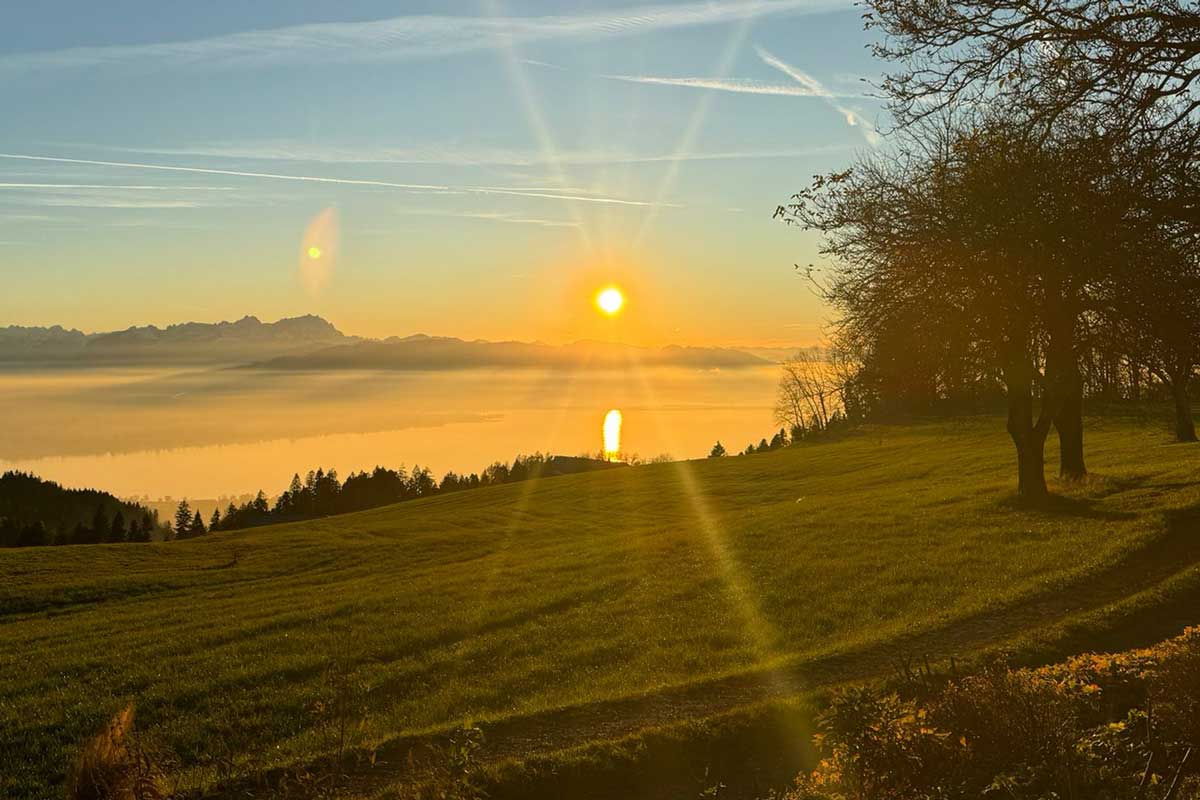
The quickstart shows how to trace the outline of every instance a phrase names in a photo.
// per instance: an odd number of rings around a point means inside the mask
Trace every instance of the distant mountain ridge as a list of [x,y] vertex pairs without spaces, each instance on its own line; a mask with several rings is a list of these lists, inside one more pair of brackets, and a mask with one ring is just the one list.
[[87,334],[62,327],[0,327],[0,364],[35,366],[98,366],[233,365],[276,371],[360,369],[375,370],[447,370],[492,367],[621,368],[636,366],[675,366],[700,369],[742,368],[770,364],[769,360],[741,350],[713,347],[671,346],[656,348],[584,340],[560,346],[537,342],[468,340],[422,334],[378,340],[345,335],[323,317],[308,315],[265,323],[250,315],[233,322],[204,323],[190,322],[166,326],[135,326],[119,331]]
[[113,364],[146,363],[223,363],[270,358],[358,340],[343,333],[320,316],[306,315],[265,323],[252,315],[233,322],[204,323],[188,322],[161,328],[153,325],[129,328],[121,331],[87,334],[60,326],[46,327],[0,327],[0,361],[28,363],[90,363]]
[[674,345],[656,348],[590,341],[581,341],[565,345],[553,345],[537,342],[467,340],[418,334],[413,336],[361,341],[339,345],[300,355],[279,357],[252,365],[256,368],[275,370],[373,369],[378,370],[442,370],[493,367],[619,368],[634,366],[675,366],[695,368],[736,368],[767,365],[770,361],[742,351],[712,347],[691,347]]

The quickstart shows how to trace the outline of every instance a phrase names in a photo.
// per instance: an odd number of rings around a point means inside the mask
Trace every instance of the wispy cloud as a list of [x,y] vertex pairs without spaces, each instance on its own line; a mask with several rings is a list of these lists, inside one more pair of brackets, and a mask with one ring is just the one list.
[[32,205],[43,207],[86,208],[129,209],[190,209],[207,207],[211,204],[185,199],[164,199],[160,198],[144,199],[121,197],[79,195],[81,196],[61,196],[41,197],[31,201]]
[[550,40],[604,38],[676,28],[718,24],[777,14],[817,13],[853,7],[849,0],[718,0],[667,5],[636,6],[603,13],[512,17],[418,15],[355,23],[320,23],[238,33],[188,41],[75,48],[0,56],[0,74],[19,74],[37,70],[128,65],[169,68],[196,66],[242,67],[294,63],[362,62],[440,57],[456,53]]
[[523,58],[519,61],[524,64],[559,71],[566,71],[566,67],[536,59]]
[[777,84],[748,79],[691,77],[673,77],[622,75],[603,75],[602,78],[635,83],[660,85],[760,95],[796,96],[809,97],[825,97],[809,88],[792,84]]
[[285,181],[392,189],[421,193],[458,193],[518,197],[632,206],[645,206],[658,205],[678,207],[670,203],[661,203],[591,194],[574,194],[515,187],[474,186],[404,183],[378,180],[299,175],[201,167],[124,162],[59,157],[25,154],[0,153],[0,159],[6,159],[119,168],[215,175]]
[[547,219],[517,215],[505,212],[486,211],[419,209],[400,209],[399,213],[409,215],[447,217],[461,219],[471,219],[556,228],[573,228],[580,224],[572,220],[565,220]]
[[870,145],[876,147],[880,144],[881,138],[874,126],[857,112],[840,101],[838,97],[811,75],[784,61],[758,45],[755,49],[763,62],[787,75],[815,96],[823,98],[827,103],[844,117],[848,125],[859,128]]
[[[171,147],[99,148],[114,152],[212,159],[286,161],[331,164],[401,164],[422,165],[536,167],[547,165],[548,157],[539,151],[521,149],[483,148],[468,145],[433,148],[396,148],[357,146],[315,145],[288,141],[262,141],[247,143],[230,143]],[[613,150],[559,150],[556,157],[560,163],[575,166],[595,166],[686,161],[761,159],[818,155],[847,149],[840,145],[819,145],[803,147],[705,151],[674,153],[656,152],[642,153]],[[556,187],[515,186],[507,188],[525,191],[564,191]],[[572,193],[587,194],[586,190],[573,186]],[[85,146],[81,143],[70,146]]]
[[44,183],[18,183],[0,182],[0,189],[64,190],[112,190],[135,191],[155,191],[159,190],[174,191],[236,191],[235,187],[215,186],[185,186],[151,185],[88,184]]
[[[208,199],[237,190],[233,187],[215,186],[189,186],[27,182],[0,182],[0,203],[15,203],[19,205],[54,208],[61,207],[129,209],[176,209],[205,207],[229,204]],[[197,199],[196,192],[202,197],[207,193],[207,199]]]

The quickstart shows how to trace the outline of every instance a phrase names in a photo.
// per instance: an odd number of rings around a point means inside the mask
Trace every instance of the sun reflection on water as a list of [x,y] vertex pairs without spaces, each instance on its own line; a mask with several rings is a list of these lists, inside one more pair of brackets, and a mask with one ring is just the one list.
[[621,410],[613,409],[607,412],[604,419],[602,428],[603,444],[603,453],[605,458],[610,461],[618,461],[621,450],[621,431],[623,418]]

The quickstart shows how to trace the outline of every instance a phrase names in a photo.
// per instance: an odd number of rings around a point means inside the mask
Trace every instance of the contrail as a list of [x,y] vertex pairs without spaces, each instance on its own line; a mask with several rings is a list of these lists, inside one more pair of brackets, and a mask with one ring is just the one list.
[[606,79],[634,83],[673,86],[748,94],[807,97],[824,97],[827,96],[804,86],[783,84],[773,84],[761,81],[744,79],[730,79],[695,77],[668,77],[633,75],[602,75]]
[[235,191],[235,187],[210,186],[131,185],[97,184],[30,183],[18,183],[0,182],[0,189],[61,189],[84,190],[159,190],[188,191]]
[[834,94],[812,76],[772,54],[760,45],[755,48],[763,62],[787,75],[815,96],[820,97],[832,108],[842,114],[848,125],[860,128],[871,147],[878,147],[881,141],[881,137],[872,124],[863,119],[858,113],[840,102]]
[[50,69],[79,69],[131,65],[173,69],[202,66],[221,68],[289,64],[368,62],[444,57],[452,54],[502,47],[507,42],[521,45],[533,42],[600,39],[681,28],[726,24],[769,15],[822,13],[854,7],[850,0],[704,0],[674,4],[634,6],[608,12],[572,15],[485,17],[461,15],[413,15],[359,22],[317,23],[238,32],[193,40],[71,48],[0,55],[0,77]]
[[599,196],[580,195],[527,191],[517,188],[480,187],[476,186],[459,187],[450,185],[402,183],[367,179],[333,178],[329,177],[294,175],[209,168],[67,158],[22,154],[0,153],[0,158],[34,161],[189,173],[329,184],[388,188],[418,192],[441,192],[454,191],[477,194],[525,197],[634,206],[648,206],[661,205],[652,202]]

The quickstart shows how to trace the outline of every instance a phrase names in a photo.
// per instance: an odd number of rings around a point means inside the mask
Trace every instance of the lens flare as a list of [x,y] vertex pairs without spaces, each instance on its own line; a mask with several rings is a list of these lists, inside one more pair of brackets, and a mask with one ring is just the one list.
[[621,451],[621,432],[623,417],[621,410],[611,409],[605,416],[602,428],[604,458],[610,461],[618,461]]
[[315,216],[306,227],[301,243],[299,263],[299,277],[301,285],[310,297],[317,297],[330,281],[335,267],[338,242],[338,219],[336,209],[327,208]]
[[602,312],[610,316],[614,315],[622,309],[625,301],[622,293],[618,288],[610,286],[600,291],[596,297],[596,305]]

